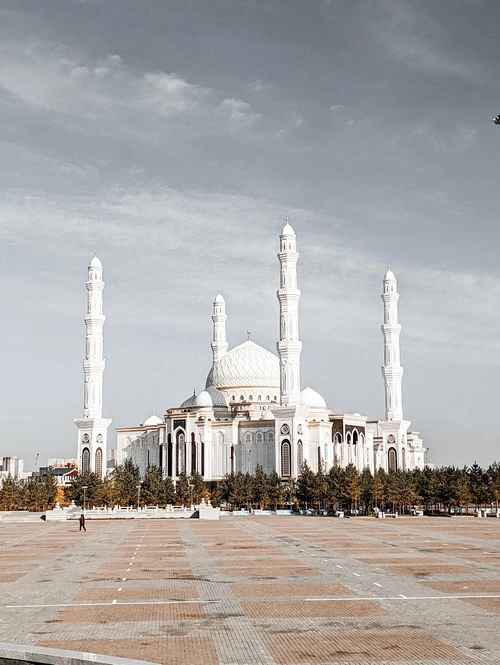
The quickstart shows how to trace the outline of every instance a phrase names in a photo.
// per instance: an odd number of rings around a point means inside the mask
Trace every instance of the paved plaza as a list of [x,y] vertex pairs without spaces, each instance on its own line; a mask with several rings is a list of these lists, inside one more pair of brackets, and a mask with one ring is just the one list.
[[87,521],[87,533],[79,533],[77,522],[51,523],[0,524],[0,641],[100,653],[175,665],[342,663],[438,664],[459,662],[498,663],[500,656],[500,520],[467,518],[405,518],[395,519],[250,516],[210,522],[178,520]]

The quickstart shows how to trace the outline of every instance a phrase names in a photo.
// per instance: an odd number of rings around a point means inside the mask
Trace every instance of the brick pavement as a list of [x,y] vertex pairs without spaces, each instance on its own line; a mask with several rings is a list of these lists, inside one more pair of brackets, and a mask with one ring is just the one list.
[[79,533],[77,523],[0,524],[0,640],[102,653],[176,665],[268,665],[291,663],[389,663],[393,665],[441,665],[452,662],[497,663],[500,644],[498,617],[500,610],[500,520],[459,517],[451,519],[421,518],[390,520],[263,516],[225,519],[217,522],[159,520],[88,522],[88,533]]

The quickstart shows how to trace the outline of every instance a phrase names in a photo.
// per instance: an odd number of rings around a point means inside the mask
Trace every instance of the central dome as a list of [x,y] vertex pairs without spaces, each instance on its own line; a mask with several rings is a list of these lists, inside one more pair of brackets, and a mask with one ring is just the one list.
[[227,352],[214,366],[207,377],[207,386],[212,385],[219,389],[238,388],[248,387],[253,388],[272,388],[279,389],[280,381],[279,358],[262,347],[249,340]]

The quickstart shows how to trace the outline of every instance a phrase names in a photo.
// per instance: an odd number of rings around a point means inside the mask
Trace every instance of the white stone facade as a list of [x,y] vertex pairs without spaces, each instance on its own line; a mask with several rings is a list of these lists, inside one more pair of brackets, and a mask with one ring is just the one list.
[[107,461],[107,433],[111,420],[102,417],[103,389],[103,377],[105,365],[103,354],[103,329],[105,318],[103,311],[103,292],[105,284],[102,279],[103,266],[100,260],[95,255],[88,267],[88,279],[86,284],[88,295],[85,319],[86,333],[86,350],[83,364],[84,374],[84,416],[74,420],[78,430],[77,460],[79,472],[95,472],[102,478],[106,475]]
[[384,341],[384,359],[383,372],[386,394],[386,412],[384,420],[367,421],[366,416],[331,412],[321,395],[309,387],[300,391],[300,362],[302,343],[299,337],[299,292],[297,274],[298,255],[295,234],[287,219],[279,240],[279,327],[278,356],[249,340],[229,350],[226,338],[226,303],[221,293],[217,295],[213,304],[213,365],[206,380],[205,389],[185,400],[180,406],[167,409],[162,420],[154,415],[138,427],[117,429],[116,464],[130,457],[144,475],[148,464],[160,465],[165,475],[176,479],[181,471],[198,472],[208,481],[219,480],[227,473],[253,473],[259,464],[268,473],[276,471],[283,480],[297,477],[305,461],[315,471],[321,468],[326,471],[336,463],[344,467],[352,463],[360,472],[363,468],[410,469],[424,467],[424,450],[419,434],[407,431],[411,422],[403,419],[401,382],[404,371],[400,363],[397,281],[391,270],[387,272],[383,281],[384,322],[382,326]]

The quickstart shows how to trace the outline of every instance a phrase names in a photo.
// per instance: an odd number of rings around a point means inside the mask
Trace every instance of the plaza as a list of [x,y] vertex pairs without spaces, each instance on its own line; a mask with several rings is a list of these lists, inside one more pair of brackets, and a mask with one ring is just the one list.
[[194,520],[141,520],[87,521],[87,533],[78,533],[78,523],[0,523],[1,641],[104,654],[173,665],[344,663],[403,663],[498,662],[500,598],[500,519],[448,518],[349,519],[303,516],[251,516],[210,522]]

